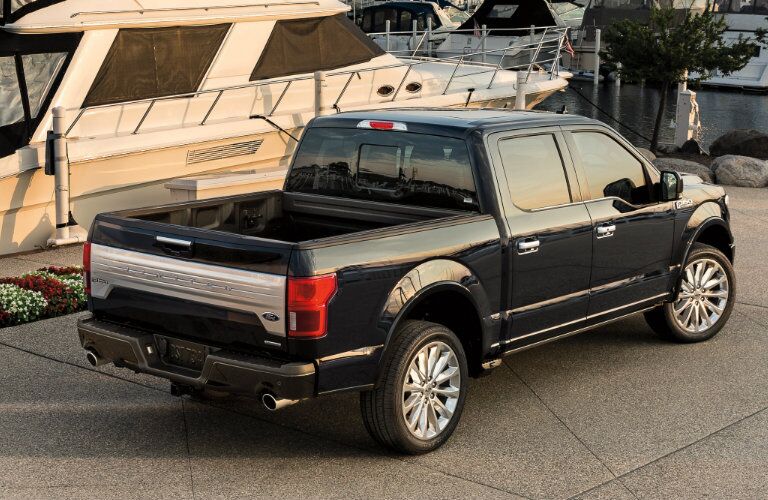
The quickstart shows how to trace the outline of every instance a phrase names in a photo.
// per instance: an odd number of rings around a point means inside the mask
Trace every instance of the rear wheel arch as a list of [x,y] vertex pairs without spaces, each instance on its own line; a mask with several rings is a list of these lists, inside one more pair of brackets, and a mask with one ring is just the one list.
[[469,268],[458,262],[445,259],[438,259],[421,264],[405,275],[393,289],[388,298],[378,324],[388,332],[379,366],[389,353],[389,347],[400,326],[408,320],[421,320],[444,325],[458,336],[467,354],[471,374],[479,373],[487,327],[484,320],[491,315],[490,305],[486,294],[478,279]]
[[436,286],[416,299],[405,312],[398,323],[410,320],[419,320],[443,325],[453,332],[460,340],[467,356],[470,374],[474,376],[481,372],[483,331],[483,323],[476,304],[468,292],[457,285],[444,284]]

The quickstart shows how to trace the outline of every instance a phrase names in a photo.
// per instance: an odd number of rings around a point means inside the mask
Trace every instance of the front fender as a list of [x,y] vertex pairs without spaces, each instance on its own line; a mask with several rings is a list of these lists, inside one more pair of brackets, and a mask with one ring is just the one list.
[[708,229],[714,226],[719,226],[727,233],[730,243],[734,242],[732,235],[727,219],[728,215],[720,204],[713,202],[706,202],[699,206],[691,215],[686,222],[680,234],[678,248],[674,260],[675,265],[677,269],[677,277],[675,281],[675,294],[679,289],[683,267],[684,267],[694,243],[699,240],[700,236]]
[[408,313],[425,298],[435,293],[446,291],[454,291],[460,293],[472,303],[482,323],[483,336],[482,343],[484,347],[493,329],[493,315],[487,293],[477,276],[466,266],[456,261],[445,259],[436,259],[422,263],[404,275],[393,288],[389,294],[379,320],[379,328],[387,332],[387,336],[384,348],[385,354],[392,337],[403,318],[407,317]]
[[680,265],[685,263],[689,253],[693,244],[705,230],[714,225],[722,226],[727,233],[731,241],[733,240],[729,225],[726,219],[727,215],[719,204],[715,202],[705,202],[696,209],[687,220],[679,238],[680,243],[675,258],[674,262]]

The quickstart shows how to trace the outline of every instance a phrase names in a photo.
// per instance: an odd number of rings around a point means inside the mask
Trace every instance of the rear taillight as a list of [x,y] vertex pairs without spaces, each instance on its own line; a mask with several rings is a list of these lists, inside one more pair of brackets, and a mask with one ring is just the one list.
[[288,335],[292,337],[320,337],[326,334],[327,328],[327,306],[337,290],[337,281],[335,273],[320,276],[305,278],[288,278],[287,304],[288,310]]
[[91,295],[91,242],[86,242],[83,247],[83,275],[85,287],[85,291],[87,295]]

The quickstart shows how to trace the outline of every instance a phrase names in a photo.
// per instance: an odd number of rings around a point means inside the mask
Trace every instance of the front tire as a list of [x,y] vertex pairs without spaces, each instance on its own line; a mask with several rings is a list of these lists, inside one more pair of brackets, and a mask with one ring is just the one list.
[[695,243],[683,268],[680,286],[674,301],[665,304],[645,314],[646,320],[655,332],[673,341],[691,343],[710,339],[722,329],[731,314],[735,298],[735,274],[731,263],[723,253],[714,247],[699,243]]
[[468,375],[466,356],[461,343],[455,334],[443,325],[421,321],[407,321],[396,333],[382,367],[381,379],[374,390],[360,393],[361,411],[366,428],[372,437],[383,446],[402,453],[417,454],[433,451],[445,443],[454,431],[462,412],[465,398]]

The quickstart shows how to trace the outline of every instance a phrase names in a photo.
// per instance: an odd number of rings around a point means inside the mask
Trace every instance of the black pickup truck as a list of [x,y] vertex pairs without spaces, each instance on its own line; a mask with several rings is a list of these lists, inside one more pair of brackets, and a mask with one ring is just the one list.
[[725,325],[734,303],[733,240],[729,227],[728,199],[722,188],[671,172],[659,172],[624,139],[604,124],[578,116],[513,111],[424,109],[342,113],[313,120],[300,141],[283,190],[98,215],[84,251],[91,315],[79,322],[79,337],[93,365],[108,363],[169,379],[176,394],[216,391],[257,397],[272,411],[308,398],[344,391],[359,391],[364,424],[378,442],[403,453],[432,451],[448,439],[460,419],[469,379],[500,365],[502,357],[643,311],[654,331],[679,342],[708,340]]

